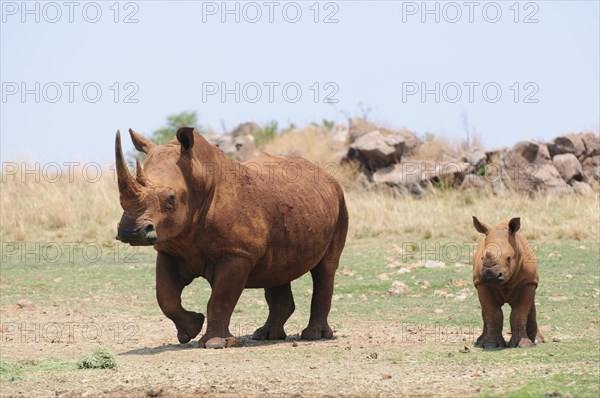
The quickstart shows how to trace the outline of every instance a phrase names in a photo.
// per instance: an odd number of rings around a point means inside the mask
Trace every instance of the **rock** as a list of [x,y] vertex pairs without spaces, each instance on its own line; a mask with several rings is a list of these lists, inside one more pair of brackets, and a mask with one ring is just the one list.
[[508,148],[496,148],[488,150],[485,151],[486,157],[486,162],[489,163],[493,163],[498,164],[503,156],[505,155],[508,150]]
[[458,162],[441,162],[419,161],[417,162],[404,162],[376,171],[373,175],[373,181],[377,184],[390,186],[396,188],[402,193],[410,193],[417,196],[421,194],[424,188],[439,185],[445,188],[452,187],[459,187],[462,183],[467,173],[471,167],[468,163]]
[[349,142],[352,143],[362,136],[371,132],[378,130],[377,126],[361,118],[349,118]]
[[600,181],[600,155],[594,155],[596,156],[589,157],[583,160],[582,164],[581,162],[585,182],[592,183],[595,181]]
[[411,288],[407,285],[401,281],[394,281],[388,291],[389,294],[393,296],[398,296],[407,292],[411,290]]
[[571,153],[567,153],[554,156],[552,160],[553,164],[558,171],[561,177],[569,184],[571,180],[582,181],[583,179],[583,172],[582,167],[579,161],[575,155]]
[[404,147],[404,139],[398,135],[385,137],[380,131],[377,130],[361,136],[348,148],[347,159],[352,160],[358,160],[367,170],[372,171],[385,167],[400,161]]
[[579,158],[585,154],[586,150],[584,143],[581,136],[573,133],[570,133],[557,137],[547,143],[548,151],[551,157],[562,154],[569,153],[573,154]]
[[257,124],[253,122],[247,122],[239,125],[231,132],[231,136],[234,138],[245,136],[254,136],[255,133],[261,130],[260,126]]
[[571,193],[574,189],[566,183],[561,177],[558,171],[552,163],[548,149],[545,145],[535,140],[530,139],[519,142],[509,149],[501,159],[500,163],[502,180],[506,187],[517,191],[532,192]]
[[433,269],[441,268],[445,268],[445,263],[442,261],[426,260],[424,264],[425,269],[426,268]]
[[600,155],[600,137],[592,132],[586,132],[581,134],[581,138],[583,142],[585,149],[585,158],[589,157],[596,156]]
[[389,134],[392,135],[397,135],[401,136],[404,140],[405,146],[404,144],[404,149],[403,156],[409,156],[413,154],[417,147],[421,145],[422,141],[412,132],[405,128],[403,128],[397,131],[390,131]]
[[585,196],[589,196],[594,194],[594,191],[592,187],[587,183],[576,180],[572,182],[572,186],[574,190],[574,192],[580,195]]
[[231,158],[241,162],[250,159],[258,154],[254,141],[254,136],[247,134],[240,134],[234,137],[232,133],[228,133],[218,136],[215,140],[215,146],[218,147]]
[[476,169],[480,167],[485,165],[487,158],[486,152],[478,147],[473,147],[460,159],[464,162],[471,164]]

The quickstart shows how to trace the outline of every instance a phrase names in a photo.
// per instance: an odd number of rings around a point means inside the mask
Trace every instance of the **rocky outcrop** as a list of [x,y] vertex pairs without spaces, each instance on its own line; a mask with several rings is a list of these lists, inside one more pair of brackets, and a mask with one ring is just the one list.
[[218,147],[232,159],[242,162],[259,154],[255,144],[254,134],[260,130],[260,126],[252,122],[247,123],[242,123],[233,130],[231,132],[211,137],[209,141],[213,144]]
[[440,188],[475,189],[486,190],[498,195],[508,195],[512,192],[547,193],[559,194],[572,193],[587,195],[600,188],[600,139],[592,133],[567,134],[555,138],[546,144],[532,139],[520,141],[511,147],[489,150],[473,147],[464,152],[460,160],[439,162],[427,161],[412,161],[411,154],[422,142],[408,132],[407,136],[381,128],[371,131],[375,126],[361,119],[352,119],[350,131],[351,143],[344,161],[359,162],[362,173],[362,186],[382,186],[391,187],[398,193],[420,195],[427,189]]
[[525,140],[517,143],[501,158],[500,165],[502,172],[502,180],[508,188],[517,191],[536,192],[569,193],[573,190],[561,177],[558,171],[554,166],[547,147],[543,144],[535,140]]

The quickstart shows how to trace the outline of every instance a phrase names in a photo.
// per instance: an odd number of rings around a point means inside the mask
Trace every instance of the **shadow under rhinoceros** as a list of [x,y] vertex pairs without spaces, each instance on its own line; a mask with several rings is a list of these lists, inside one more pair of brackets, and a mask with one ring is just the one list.
[[[309,341],[301,340],[299,335],[294,335],[286,337],[284,340],[252,340],[250,335],[236,337],[237,343],[235,347],[229,348],[230,349],[250,348],[255,347],[292,344],[297,343],[306,343],[317,342],[321,340]],[[196,349],[200,348],[197,340],[183,344],[165,344],[154,347],[146,347],[134,349],[117,354],[119,355],[156,355],[164,352]],[[327,339],[327,341],[337,340],[336,335],[331,339]]]

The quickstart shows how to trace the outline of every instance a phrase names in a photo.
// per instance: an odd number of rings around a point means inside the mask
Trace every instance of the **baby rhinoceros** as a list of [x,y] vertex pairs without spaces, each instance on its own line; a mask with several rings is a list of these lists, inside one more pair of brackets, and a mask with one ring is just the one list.
[[485,239],[481,241],[475,253],[473,267],[473,281],[478,293],[481,306],[484,325],[483,332],[476,342],[475,346],[486,348],[506,347],[507,343],[502,336],[503,320],[502,306],[507,303],[511,306],[510,325],[512,335],[507,347],[530,347],[538,341],[544,341],[538,329],[536,318],[535,294],[538,283],[538,261],[533,250],[524,237],[517,233],[520,227],[520,218],[514,218],[507,222],[505,220],[493,229],[473,216],[473,224],[478,232],[485,234]]

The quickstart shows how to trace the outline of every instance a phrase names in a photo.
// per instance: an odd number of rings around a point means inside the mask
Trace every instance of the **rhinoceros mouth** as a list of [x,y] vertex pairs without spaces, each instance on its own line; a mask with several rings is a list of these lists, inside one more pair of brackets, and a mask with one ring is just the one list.
[[153,245],[157,242],[158,238],[153,226],[152,225],[148,225],[134,230],[128,230],[118,227],[118,232],[116,238],[118,240],[133,246],[148,246]]
[[480,275],[479,279],[480,283],[485,284],[500,284],[505,282],[505,278],[503,274],[501,272],[499,273],[485,272]]

